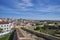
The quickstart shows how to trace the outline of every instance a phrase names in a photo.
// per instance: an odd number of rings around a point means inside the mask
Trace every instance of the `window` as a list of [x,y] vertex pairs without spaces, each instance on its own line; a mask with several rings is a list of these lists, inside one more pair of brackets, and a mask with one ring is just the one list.
[[8,29],[8,28],[7,27],[7,29]]
[[7,27],[9,25],[4,25],[4,27]]
[[8,26],[8,25],[7,24],[7,26]]
[[0,26],[3,27],[3,25]]
[[6,30],[6,28],[3,29]]

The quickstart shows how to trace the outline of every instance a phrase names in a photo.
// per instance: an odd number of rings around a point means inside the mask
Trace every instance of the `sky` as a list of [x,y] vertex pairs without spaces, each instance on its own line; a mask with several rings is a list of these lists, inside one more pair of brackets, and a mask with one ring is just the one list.
[[60,0],[0,0],[0,18],[21,18],[28,19],[41,20],[60,20]]

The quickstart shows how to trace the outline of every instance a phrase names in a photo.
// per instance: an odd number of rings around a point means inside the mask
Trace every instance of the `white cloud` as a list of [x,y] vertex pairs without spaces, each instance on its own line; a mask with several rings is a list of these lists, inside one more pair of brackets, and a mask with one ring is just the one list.
[[56,12],[60,12],[60,6],[46,6],[48,7],[43,7],[35,9],[29,8],[31,9],[27,9],[27,7],[25,10],[25,8],[20,11],[25,11],[29,12],[27,11],[34,12],[52,12],[50,13]]
[[[32,0],[22,0],[21,2],[17,2],[16,6],[18,11],[24,11],[22,12],[26,11],[29,12],[27,11],[36,12],[60,12],[60,6],[58,5],[47,5],[44,7],[42,7],[41,6],[46,4],[42,3],[39,2],[40,6],[40,7],[36,7],[36,9],[30,8],[27,7],[35,7],[36,5],[32,3]],[[51,0],[46,0],[43,2],[47,3]]]
[[39,9],[37,9],[37,11],[44,12],[60,12],[60,6],[46,6],[48,7],[43,7]]
[[32,1],[31,3],[32,0],[22,0],[22,2],[18,3],[17,6],[19,8],[23,8],[23,9],[27,7],[32,7],[33,5]]

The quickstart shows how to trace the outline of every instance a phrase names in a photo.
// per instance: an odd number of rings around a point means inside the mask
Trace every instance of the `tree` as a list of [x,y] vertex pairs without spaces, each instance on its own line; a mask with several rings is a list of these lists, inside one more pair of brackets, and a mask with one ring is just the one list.
[[2,30],[4,29],[0,28],[0,32],[2,32]]
[[36,26],[41,25],[38,23],[36,23]]
[[40,27],[38,26],[37,25],[36,29],[33,30],[40,30]]

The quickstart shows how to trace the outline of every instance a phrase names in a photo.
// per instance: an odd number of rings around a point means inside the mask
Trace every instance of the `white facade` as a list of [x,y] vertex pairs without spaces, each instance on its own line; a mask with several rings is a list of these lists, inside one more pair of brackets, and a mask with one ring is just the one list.
[[7,31],[11,30],[12,26],[13,28],[13,23],[9,23],[7,24],[0,24],[0,28],[4,29],[3,30],[3,31]]
[[2,22],[1,18],[0,21],[1,22]]

